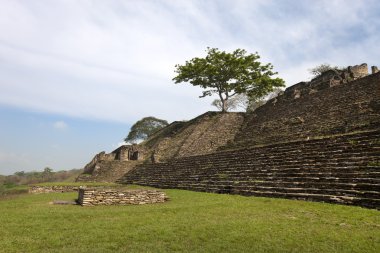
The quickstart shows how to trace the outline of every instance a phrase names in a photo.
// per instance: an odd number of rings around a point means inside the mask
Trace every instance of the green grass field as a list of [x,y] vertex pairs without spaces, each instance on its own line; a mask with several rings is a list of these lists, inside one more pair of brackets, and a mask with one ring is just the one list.
[[169,202],[162,204],[135,206],[105,206],[89,207],[52,205],[48,202],[55,200],[72,200],[77,197],[77,193],[60,193],[14,196],[0,200],[0,252],[178,252],[335,252],[380,252],[380,212],[357,207],[288,200],[212,194],[178,190],[164,190],[170,198]]
[[28,192],[28,186],[26,185],[8,185],[0,184],[0,198],[3,198],[9,195],[11,195],[24,194]]

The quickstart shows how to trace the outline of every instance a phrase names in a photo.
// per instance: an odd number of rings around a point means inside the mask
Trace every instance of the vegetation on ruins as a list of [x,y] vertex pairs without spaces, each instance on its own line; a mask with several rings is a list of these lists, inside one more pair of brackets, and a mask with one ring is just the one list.
[[[227,101],[227,111],[238,109],[241,109],[246,111],[247,112],[252,112],[257,108],[263,105],[268,101],[276,97],[284,91],[280,88],[274,88],[274,90],[268,94],[262,97],[258,98],[253,98],[249,97],[245,94],[238,94],[233,97]],[[214,106],[219,110],[222,110],[222,103],[220,99],[216,99],[210,104]]]
[[133,143],[138,141],[147,139],[150,136],[155,132],[168,125],[168,121],[160,119],[153,117],[145,117],[133,124],[130,131],[128,135],[124,140],[127,142]]
[[317,66],[310,69],[309,68],[309,73],[313,75],[313,78],[316,77],[320,76],[323,73],[330,70],[342,70],[342,68],[337,66],[333,66],[329,64],[325,63],[318,65]]
[[248,197],[233,195],[204,193],[180,190],[164,190],[171,200],[163,204],[120,206],[99,206],[91,208],[72,205],[52,205],[48,203],[57,200],[73,201],[78,193],[58,193],[22,195],[0,200],[0,252],[155,252],[316,252],[377,252],[380,246],[379,211],[349,206],[280,199]]
[[221,104],[221,111],[225,113],[228,109],[228,101],[238,94],[245,94],[252,99],[260,98],[272,91],[277,87],[284,87],[284,80],[280,78],[272,78],[278,73],[273,71],[273,67],[271,63],[263,64],[257,60],[261,59],[258,53],[249,54],[243,49],[237,49],[231,53],[220,51],[216,48],[206,48],[207,55],[204,59],[196,57],[188,61],[183,65],[176,64],[175,68],[176,76],[172,79],[176,83],[188,82],[194,86],[199,86],[204,89],[202,97],[210,96],[214,94],[218,94]]

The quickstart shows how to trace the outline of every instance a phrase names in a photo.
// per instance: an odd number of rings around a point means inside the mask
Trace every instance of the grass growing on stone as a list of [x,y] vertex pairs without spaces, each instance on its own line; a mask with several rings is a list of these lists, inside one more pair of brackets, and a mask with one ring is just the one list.
[[212,194],[178,190],[164,190],[171,200],[163,204],[136,206],[104,206],[90,207],[50,205],[49,202],[55,200],[72,200],[77,197],[77,193],[58,193],[17,196],[11,199],[0,200],[0,252],[240,252],[380,252],[380,215],[379,211],[356,207],[288,200]]

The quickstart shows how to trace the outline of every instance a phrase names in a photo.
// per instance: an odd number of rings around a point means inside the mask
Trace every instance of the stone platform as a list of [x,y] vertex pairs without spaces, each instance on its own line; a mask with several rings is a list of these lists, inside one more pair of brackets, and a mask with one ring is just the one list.
[[155,190],[140,190],[142,189],[134,190],[106,189],[84,188],[80,188],[78,192],[78,204],[85,206],[108,205],[137,205],[158,203],[162,203],[168,200],[167,195],[163,192]]

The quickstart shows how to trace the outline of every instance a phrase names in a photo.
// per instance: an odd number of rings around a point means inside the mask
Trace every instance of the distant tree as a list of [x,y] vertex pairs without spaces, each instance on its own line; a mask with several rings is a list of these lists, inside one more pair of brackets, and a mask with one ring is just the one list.
[[43,172],[47,174],[49,174],[53,172],[53,169],[49,168],[50,167],[45,167]]
[[22,177],[23,176],[25,176],[25,172],[23,171],[17,171],[19,172],[15,172],[14,175]]
[[53,173],[53,169],[49,168],[50,167],[45,167],[42,173],[42,177],[46,180],[52,179],[51,178]]
[[313,68],[309,69],[309,73],[313,75],[313,77],[317,77],[321,75],[323,73],[329,70],[342,70],[342,68],[337,66],[331,66],[330,64],[324,63]]
[[155,132],[164,127],[168,125],[168,121],[160,119],[153,117],[146,117],[138,121],[132,126],[130,131],[128,135],[124,140],[127,142],[133,143],[139,140],[144,140],[146,139]]
[[27,172],[22,171],[16,172],[12,175],[6,176],[0,176],[0,183],[11,185],[31,184],[45,182],[49,181],[50,182],[64,181],[65,180],[76,177],[82,172],[82,169],[74,169],[67,171],[62,171],[54,172],[50,167],[45,167],[42,172],[35,171]]
[[225,113],[228,109],[228,100],[238,94],[245,94],[252,98],[259,98],[269,93],[276,87],[280,87],[284,86],[284,81],[280,78],[271,78],[278,73],[272,71],[274,67],[270,64],[263,65],[257,60],[261,58],[257,53],[253,54],[249,54],[243,49],[237,49],[231,53],[227,53],[224,51],[220,51],[216,48],[206,48],[207,56],[204,58],[194,58],[186,62],[185,65],[175,65],[177,75],[173,79],[174,83],[188,82],[194,86],[199,86],[204,89],[206,89],[201,97],[210,96],[213,94],[217,94],[221,103],[221,111]]

